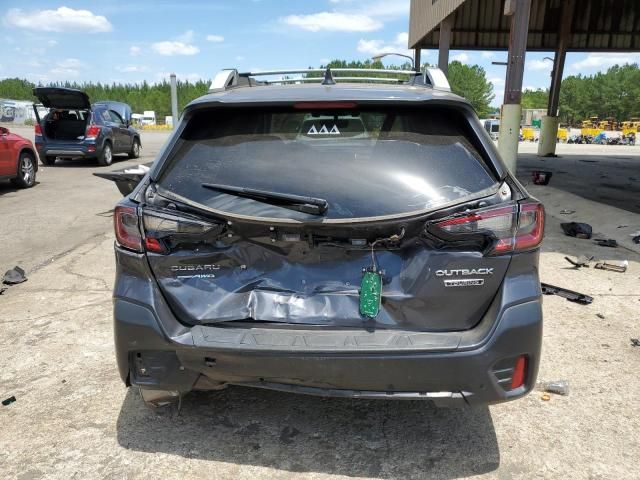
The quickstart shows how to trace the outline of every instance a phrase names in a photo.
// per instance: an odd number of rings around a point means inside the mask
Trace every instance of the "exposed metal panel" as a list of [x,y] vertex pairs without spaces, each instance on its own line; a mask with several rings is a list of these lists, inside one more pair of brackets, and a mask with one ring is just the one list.
[[[409,48],[437,48],[439,24],[444,18],[455,11],[454,26],[452,34],[451,49],[486,50],[507,50],[509,38],[509,18],[503,15],[504,0],[412,0],[409,39]],[[581,0],[572,20],[572,33],[569,43],[568,51],[640,51],[640,0]],[[527,49],[531,51],[545,51],[556,50],[563,0],[532,0]]]
[[456,10],[466,0],[412,0],[410,10],[409,44],[414,45],[418,43],[422,37],[433,30],[438,27],[441,21]]

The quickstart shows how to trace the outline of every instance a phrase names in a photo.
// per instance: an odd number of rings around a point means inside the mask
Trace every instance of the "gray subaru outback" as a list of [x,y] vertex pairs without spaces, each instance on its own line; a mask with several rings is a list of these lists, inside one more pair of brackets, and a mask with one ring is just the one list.
[[191,390],[215,390],[237,385],[324,396],[391,399],[426,399],[438,405],[472,405],[502,402],[522,397],[534,386],[540,359],[542,320],[538,259],[544,228],[544,209],[510,174],[468,102],[451,93],[441,72],[334,71],[240,73],[229,69],[215,76],[210,93],[188,104],[180,122],[141,184],[114,209],[117,273],[114,291],[115,346],[120,376],[127,386],[139,387],[144,401],[151,406],[170,404]]

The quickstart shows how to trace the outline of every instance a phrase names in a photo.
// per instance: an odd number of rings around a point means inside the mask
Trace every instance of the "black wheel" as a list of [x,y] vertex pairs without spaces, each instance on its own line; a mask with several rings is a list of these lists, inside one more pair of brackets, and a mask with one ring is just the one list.
[[140,147],[140,142],[137,138],[133,140],[132,148],[128,155],[129,158],[132,159],[139,158],[140,154],[140,150],[141,146]]
[[111,144],[107,141],[104,145],[102,153],[98,158],[98,164],[102,166],[110,166],[113,160],[113,156]]
[[33,154],[24,151],[20,156],[18,164],[18,174],[16,178],[12,179],[13,184],[21,188],[30,188],[35,184],[36,178],[36,169],[35,158]]
[[45,157],[41,157],[41,162],[42,160],[43,165],[52,166],[54,166],[56,161],[56,157],[54,156],[43,156]]

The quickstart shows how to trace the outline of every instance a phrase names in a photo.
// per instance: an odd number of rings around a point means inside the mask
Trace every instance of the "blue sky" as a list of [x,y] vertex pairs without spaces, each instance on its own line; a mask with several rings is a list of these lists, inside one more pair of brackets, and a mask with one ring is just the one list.
[[[174,72],[182,79],[209,79],[221,68],[235,67],[245,70],[317,66],[334,58],[364,60],[381,51],[407,52],[409,0],[316,0],[312,1],[270,0],[171,1],[115,0],[96,2],[65,0],[61,3],[53,1],[25,1],[2,0],[0,4],[0,36],[3,46],[0,62],[0,78],[19,77],[35,82],[74,80],[79,81],[123,82],[158,81]],[[640,62],[640,54],[582,54],[568,54],[565,76],[578,73],[591,74],[618,63]],[[491,61],[505,61],[507,52],[475,52],[453,51],[450,58],[483,66],[494,86],[495,106],[502,102],[505,68],[491,65]],[[547,88],[550,79],[551,62],[542,59],[550,53],[528,53],[524,81],[524,88]],[[423,61],[437,63],[437,52],[424,50]],[[390,57],[384,61],[402,63]]]

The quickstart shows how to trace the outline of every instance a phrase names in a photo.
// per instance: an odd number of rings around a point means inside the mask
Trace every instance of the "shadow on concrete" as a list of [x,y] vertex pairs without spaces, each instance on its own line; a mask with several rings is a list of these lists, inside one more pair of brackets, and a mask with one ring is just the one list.
[[[105,168],[108,172],[108,168],[125,161],[130,160],[126,154],[114,154],[112,164],[108,166],[103,167],[99,165],[96,159],[92,158],[63,159],[57,159],[54,166],[48,166],[48,168],[85,168],[89,167],[98,168]],[[46,165],[43,167],[47,167]]]
[[238,387],[216,392],[193,392],[183,399],[182,410],[179,416],[160,416],[143,406],[137,390],[129,389],[121,408],[117,424],[117,441],[124,448],[146,452],[159,452],[191,458],[236,464],[266,467],[294,472],[313,472],[360,477],[389,478],[456,478],[491,472],[499,467],[500,458],[494,426],[488,408],[437,409],[427,402],[329,399]]
[[616,148],[620,149],[620,153],[624,153],[625,146],[615,146],[611,155],[565,155],[554,158],[538,157],[534,154],[520,154],[518,160],[517,178],[525,185],[531,182],[531,172],[535,170],[543,170],[553,172],[549,186],[566,191],[586,199],[598,202],[635,213],[640,213],[640,159],[636,156],[615,156]]
[[[0,196],[11,193],[20,192],[18,191],[29,190],[22,188],[16,187],[10,180],[0,180]],[[37,188],[40,182],[36,181],[33,187],[29,188]]]

